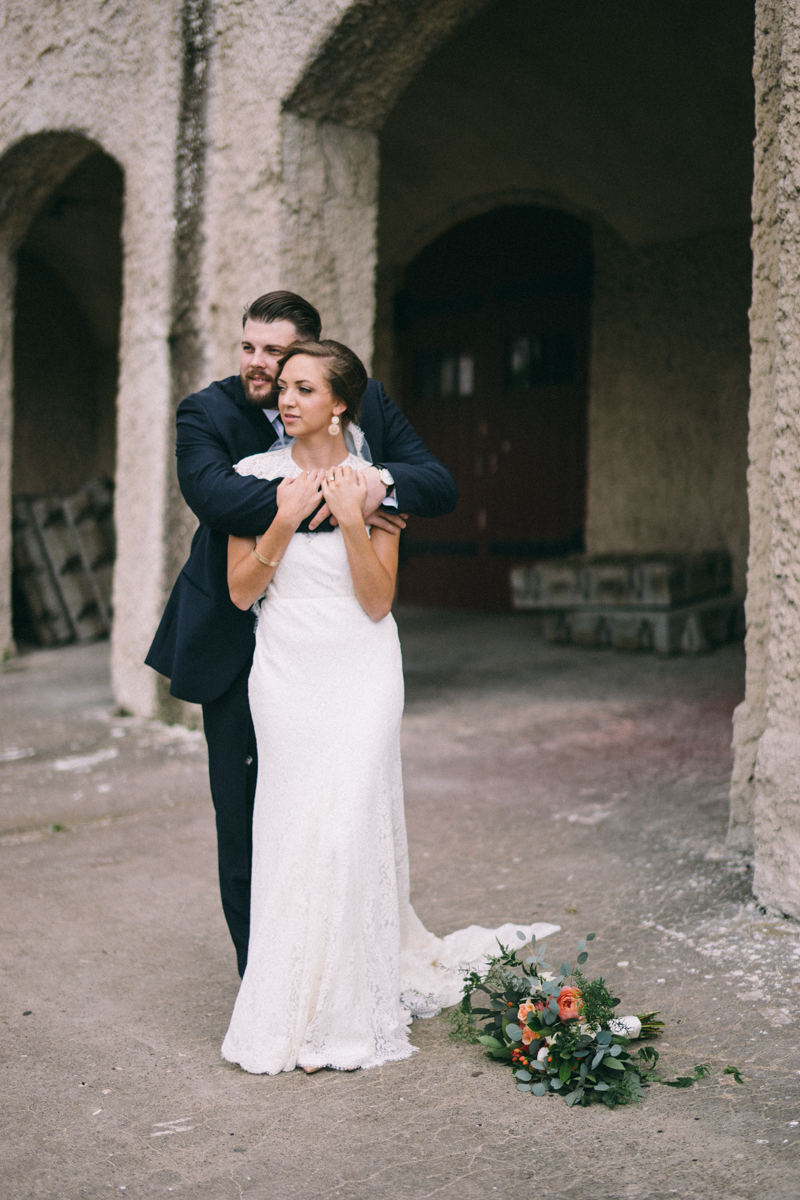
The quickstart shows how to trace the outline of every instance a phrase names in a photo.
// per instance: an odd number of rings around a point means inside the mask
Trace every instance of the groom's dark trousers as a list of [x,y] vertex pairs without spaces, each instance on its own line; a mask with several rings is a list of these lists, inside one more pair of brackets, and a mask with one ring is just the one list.
[[[177,409],[177,471],[182,494],[199,521],[188,560],[177,579],[145,662],[171,680],[170,694],[202,705],[209,760],[210,785],[216,814],[220,887],[224,914],[235,946],[240,975],[246,965],[249,931],[252,819],[257,769],[256,743],[246,690],[255,645],[253,612],[241,612],[230,600],[227,583],[227,536],[260,536],[275,518],[278,480],[266,481],[236,474],[232,468],[242,458],[268,450],[277,437],[263,411],[247,402],[239,376],[231,376],[187,397]],[[363,399],[360,423],[375,463],[388,467],[394,477],[399,510],[428,518],[443,515],[453,510],[458,494],[452,474],[429,452],[378,381],[370,380]],[[330,532],[330,524],[324,521],[318,532]],[[302,752],[303,740],[298,736],[298,752]],[[313,744],[313,729],[305,739]]]

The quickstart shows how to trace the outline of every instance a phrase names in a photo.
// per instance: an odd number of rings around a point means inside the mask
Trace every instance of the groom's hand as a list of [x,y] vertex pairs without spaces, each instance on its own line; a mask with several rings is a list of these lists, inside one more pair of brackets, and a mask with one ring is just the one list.
[[386,510],[380,510],[365,516],[364,520],[366,524],[374,528],[380,528],[397,536],[406,526],[408,514],[403,514]]

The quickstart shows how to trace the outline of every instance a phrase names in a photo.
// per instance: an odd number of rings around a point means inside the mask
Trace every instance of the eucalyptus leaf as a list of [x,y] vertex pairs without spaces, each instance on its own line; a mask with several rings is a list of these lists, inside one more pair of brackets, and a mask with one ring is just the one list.
[[572,1106],[580,1100],[583,1094],[583,1088],[578,1088],[565,1096],[564,1098],[568,1106]]
[[516,1085],[518,1091],[523,1092],[531,1092],[531,1085],[525,1083],[521,1083]]
[[528,1082],[532,1079],[532,1075],[527,1071],[523,1069],[515,1071],[515,1076],[522,1081]]
[[517,929],[516,933],[518,938],[524,942],[528,941],[527,940],[526,936],[523,931]]
[[559,1078],[551,1078],[550,1083],[551,1089],[555,1091],[562,1089],[563,1084],[562,1080]]
[[591,941],[595,939],[596,938],[596,934],[594,933],[590,933],[586,935],[586,942]]
[[587,961],[588,957],[588,952],[582,950],[577,956],[577,965],[583,965]]
[[618,1057],[622,1052],[622,1045],[616,1044],[611,1047],[610,1052],[611,1056]]
[[592,1061],[591,1065],[591,1069],[594,1070],[602,1060],[605,1054],[605,1049],[600,1049],[595,1055]]
[[624,1073],[625,1068],[624,1064],[609,1056],[606,1056],[603,1066],[608,1068],[612,1068],[616,1071],[623,1071]]
[[516,1042],[521,1040],[522,1032],[520,1027],[516,1024],[511,1024],[511,1023],[505,1026],[505,1034],[511,1040]]
[[577,944],[577,952],[581,952],[585,950],[586,943],[584,939],[580,939]]
[[602,1030],[597,1033],[596,1038],[598,1046],[607,1046],[611,1044],[612,1034],[608,1031]]
[[531,1089],[532,1093],[538,1096],[544,1096],[548,1090],[546,1084],[542,1083],[537,1083],[532,1085]]
[[562,975],[567,977],[572,975],[572,964],[566,961],[562,963],[560,969]]
[[599,1082],[594,1085],[594,1090],[597,1092],[603,1092],[609,1090],[609,1085],[603,1082]]
[[557,1000],[555,996],[551,996],[548,1005],[549,1010],[553,1013],[558,1014],[558,1005]]

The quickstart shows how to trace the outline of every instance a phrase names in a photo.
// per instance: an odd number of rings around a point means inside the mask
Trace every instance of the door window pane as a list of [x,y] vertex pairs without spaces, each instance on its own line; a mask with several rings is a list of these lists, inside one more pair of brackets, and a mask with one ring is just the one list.
[[460,354],[458,362],[458,394],[461,396],[472,396],[474,388],[474,359],[472,355],[468,354]]
[[458,396],[463,397],[471,396],[474,391],[474,356],[468,353],[449,350],[445,351],[425,351],[416,356],[415,389],[417,397],[425,400]]
[[570,331],[551,334],[533,334],[512,339],[507,343],[506,358],[506,369],[507,387],[526,389],[541,386],[573,383],[575,373],[575,335]]

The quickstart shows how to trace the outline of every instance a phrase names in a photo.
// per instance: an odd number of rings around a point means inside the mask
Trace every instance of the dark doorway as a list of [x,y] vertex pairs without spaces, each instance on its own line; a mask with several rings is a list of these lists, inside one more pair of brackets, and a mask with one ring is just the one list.
[[16,641],[49,644],[99,636],[108,629],[113,531],[110,510],[116,455],[116,406],[122,278],[121,230],[124,186],[122,170],[108,155],[99,151],[89,154],[53,193],[30,227],[17,256],[17,283],[15,299],[13,468],[14,532],[13,624]]
[[500,609],[510,608],[509,570],[515,563],[583,550],[585,514],[588,371],[592,259],[590,226],[554,209],[515,205],[464,221],[427,246],[408,267],[396,311],[403,409],[429,447],[455,474],[461,495],[455,513],[435,520],[412,519],[403,538],[399,597],[412,603]]

